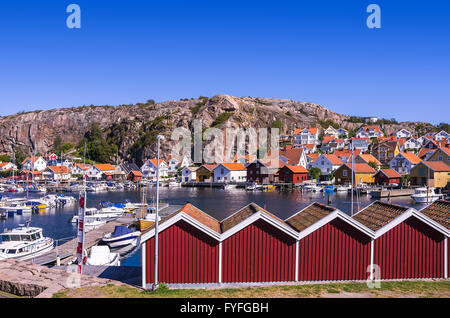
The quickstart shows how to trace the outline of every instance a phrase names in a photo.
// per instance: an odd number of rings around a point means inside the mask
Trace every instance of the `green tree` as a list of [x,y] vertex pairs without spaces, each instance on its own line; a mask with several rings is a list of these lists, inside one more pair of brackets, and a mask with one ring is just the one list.
[[4,155],[0,155],[0,162],[10,162],[11,160],[9,156],[5,154]]
[[321,173],[321,169],[319,168],[313,167],[308,170],[308,174],[309,178],[317,180],[320,177]]
[[367,164],[375,170],[378,170],[378,166],[376,162],[372,161],[371,161]]

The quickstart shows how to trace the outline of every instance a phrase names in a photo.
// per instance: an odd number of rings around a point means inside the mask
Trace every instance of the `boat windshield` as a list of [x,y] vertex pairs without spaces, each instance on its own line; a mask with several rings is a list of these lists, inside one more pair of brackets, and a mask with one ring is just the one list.
[[2,242],[19,241],[32,241],[36,240],[40,238],[40,233],[33,233],[35,234],[28,235],[8,234],[3,234],[0,236]]

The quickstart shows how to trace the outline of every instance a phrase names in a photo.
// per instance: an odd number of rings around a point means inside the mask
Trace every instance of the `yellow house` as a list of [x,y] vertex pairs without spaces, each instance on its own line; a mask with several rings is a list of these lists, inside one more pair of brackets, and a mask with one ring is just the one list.
[[[362,183],[369,184],[373,184],[375,181],[374,176],[377,172],[367,164],[363,163],[353,163],[353,175],[354,187]],[[346,163],[338,168],[335,173],[335,184],[351,184],[352,176],[352,163]]]
[[213,169],[218,165],[206,164],[201,165],[196,171],[196,178],[197,182],[213,182],[214,180],[214,174]]
[[446,147],[442,147],[444,148],[440,148],[435,151],[428,160],[429,161],[441,161],[447,163],[449,166],[450,164],[450,148]]
[[450,166],[444,162],[438,161],[423,161],[418,164],[412,168],[410,172],[411,178],[411,185],[428,186],[438,188],[443,188],[447,186],[450,182]]

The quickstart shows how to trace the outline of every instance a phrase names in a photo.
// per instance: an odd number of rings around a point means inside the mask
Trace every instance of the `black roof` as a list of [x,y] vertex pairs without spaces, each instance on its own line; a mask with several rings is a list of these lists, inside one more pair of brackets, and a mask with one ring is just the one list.
[[134,163],[123,163],[125,164],[121,164],[120,167],[126,174],[128,174],[132,171],[141,171],[139,167]]

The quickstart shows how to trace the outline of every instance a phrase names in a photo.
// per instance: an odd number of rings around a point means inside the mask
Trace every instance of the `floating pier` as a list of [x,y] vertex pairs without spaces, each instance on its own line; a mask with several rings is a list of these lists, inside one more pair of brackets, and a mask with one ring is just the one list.
[[414,190],[412,189],[393,189],[391,190],[379,190],[370,192],[371,197],[376,198],[399,197],[397,196],[409,196],[414,193]]

